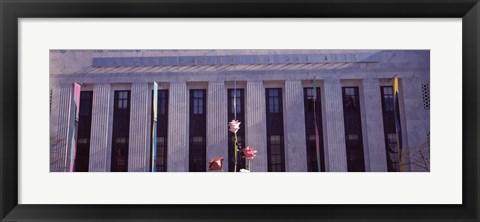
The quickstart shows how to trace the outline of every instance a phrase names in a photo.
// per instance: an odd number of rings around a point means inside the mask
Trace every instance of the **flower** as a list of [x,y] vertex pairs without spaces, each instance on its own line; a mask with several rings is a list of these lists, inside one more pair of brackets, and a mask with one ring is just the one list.
[[243,153],[245,158],[248,160],[254,159],[252,158],[256,156],[255,154],[257,151],[253,149],[249,146],[246,147],[246,148],[242,150]]
[[247,172],[251,172],[248,170],[244,169],[240,169],[240,172],[245,172],[243,173]]
[[230,126],[229,131],[230,131],[234,133],[235,133],[241,128],[239,127],[240,125],[242,123],[237,120],[231,120],[233,121],[229,122],[229,128]]
[[216,170],[220,170],[222,169],[224,157],[218,157],[220,158],[215,158],[211,159],[209,163],[210,163],[209,166],[209,171]]

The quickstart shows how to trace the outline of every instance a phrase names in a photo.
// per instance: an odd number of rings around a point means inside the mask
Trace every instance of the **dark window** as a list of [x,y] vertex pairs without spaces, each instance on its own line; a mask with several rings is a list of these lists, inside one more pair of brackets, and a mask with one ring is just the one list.
[[393,87],[389,86],[381,86],[382,105],[383,117],[385,140],[386,152],[387,164],[387,168],[389,172],[399,172],[399,156],[397,144],[397,140],[395,124],[394,115],[394,104]]
[[81,91],[80,98],[80,105],[78,126],[77,143],[77,148],[74,169],[75,167],[75,172],[88,172],[89,167],[90,135],[91,129],[92,111],[93,91]]
[[[236,111],[237,109],[236,116],[237,120],[241,122],[240,129],[237,133],[237,139],[239,150],[241,150],[246,147],[244,147],[243,143],[245,136],[245,118],[244,95],[244,89],[236,89]],[[228,148],[229,162],[228,167],[229,172],[233,172],[235,163],[234,158],[234,134],[228,131]],[[234,95],[235,89],[228,89],[228,121],[235,119],[234,108]],[[242,156],[240,151],[237,157],[237,173],[241,168],[245,169],[246,167],[245,160]]]
[[205,110],[206,104],[206,90],[190,90],[190,110],[189,143],[189,172],[206,172],[206,114]]
[[281,109],[280,110],[281,105],[280,100],[281,102],[281,89],[267,89],[267,93],[268,109],[267,109],[269,113],[279,113]]
[[159,137],[157,134],[156,147],[156,151],[155,168],[155,172],[166,172],[167,170],[167,137],[165,136]]
[[347,167],[349,172],[361,172],[365,171],[364,154],[363,149],[363,145],[361,123],[360,108],[358,87],[343,87],[343,104],[344,114],[345,136],[346,141],[347,161]]
[[267,143],[268,165],[268,172],[285,172],[285,163],[284,140],[283,118],[282,99],[282,89],[278,88],[267,88],[266,91],[266,107],[267,129]]
[[[167,172],[167,148],[168,126],[168,90],[157,90],[157,123],[156,127],[157,131],[156,147],[155,168],[155,172]],[[153,123],[153,110],[152,112],[152,125]],[[151,165],[151,160],[150,163]]]
[[112,145],[111,172],[128,172],[128,153],[129,133],[130,111],[130,91],[115,91],[114,98],[113,128]]
[[305,88],[304,91],[305,128],[306,132],[307,158],[307,168],[308,172],[318,172],[316,144],[315,124],[314,105],[316,112],[316,119],[319,138],[318,137],[320,156],[320,163],[321,171],[325,172],[325,164],[324,157],[322,125],[321,105],[320,88],[316,88],[316,100],[314,103],[314,92],[313,88]]
[[192,90],[191,93],[191,95],[193,99],[193,114],[198,115],[203,115],[206,113],[204,112],[205,106],[205,90]]
[[389,112],[391,111],[392,113],[394,110],[394,106],[393,91],[393,87],[381,87],[382,93],[383,110]]

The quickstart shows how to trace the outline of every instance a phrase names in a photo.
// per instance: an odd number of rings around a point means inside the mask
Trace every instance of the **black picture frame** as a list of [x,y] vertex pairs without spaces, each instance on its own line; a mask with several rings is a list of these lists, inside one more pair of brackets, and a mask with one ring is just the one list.
[[[1,32],[0,46],[1,50],[0,101],[0,215],[1,221],[153,221],[313,221],[479,221],[479,188],[479,115],[480,7],[478,0],[369,0],[365,1],[351,0],[261,0],[255,1],[221,0],[145,0],[141,1],[129,0],[110,1],[76,0],[0,0]],[[384,18],[388,17],[427,18],[462,17],[462,53],[463,59],[462,70],[463,146],[462,205],[63,205],[19,205],[17,196],[18,188],[18,90],[18,18],[76,18],[78,17],[99,18],[141,17],[260,17],[363,17]]]

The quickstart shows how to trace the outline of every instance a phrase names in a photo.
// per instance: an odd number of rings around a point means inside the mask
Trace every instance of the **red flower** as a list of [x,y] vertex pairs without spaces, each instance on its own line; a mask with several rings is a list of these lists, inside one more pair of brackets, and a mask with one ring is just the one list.
[[209,171],[216,170],[220,170],[222,169],[224,157],[218,157],[220,158],[215,158],[211,159],[209,163],[210,163],[209,166]]
[[246,148],[242,150],[243,153],[245,158],[248,160],[249,160],[253,159],[256,155],[255,154],[257,151],[253,149],[248,146]]

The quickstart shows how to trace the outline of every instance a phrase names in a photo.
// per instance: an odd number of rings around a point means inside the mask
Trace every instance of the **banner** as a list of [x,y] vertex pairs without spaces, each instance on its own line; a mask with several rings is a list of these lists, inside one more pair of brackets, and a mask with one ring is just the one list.
[[399,163],[400,171],[403,172],[405,171],[405,167],[403,161],[404,161],[403,154],[403,149],[401,123],[400,117],[399,102],[399,94],[398,77],[394,77],[393,81],[394,101],[394,115],[396,131],[397,143],[397,150],[399,154]]
[[157,131],[157,110],[158,90],[158,84],[155,80],[153,83],[153,88],[152,107],[152,149],[151,168],[151,172],[155,172],[155,167],[156,151]]
[[74,173],[74,168],[76,155],[77,147],[77,137],[78,133],[77,132],[79,117],[80,102],[80,98],[81,84],[80,84],[76,82],[73,85],[74,91],[73,89],[74,109],[74,122],[72,128],[72,136],[71,143],[70,162],[69,171]]

